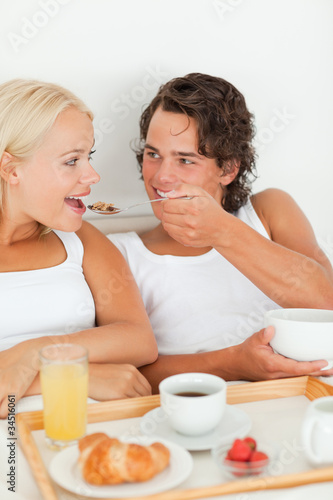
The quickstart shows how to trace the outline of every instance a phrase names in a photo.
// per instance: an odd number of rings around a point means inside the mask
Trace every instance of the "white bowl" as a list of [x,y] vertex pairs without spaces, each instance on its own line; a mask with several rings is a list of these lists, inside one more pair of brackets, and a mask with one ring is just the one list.
[[289,309],[279,309],[268,311],[265,316],[265,326],[273,325],[275,329],[275,335],[270,343],[273,349],[278,353],[286,357],[294,359],[298,361],[311,361],[323,359],[327,360],[329,364],[324,370],[333,366],[333,310],[291,308]]

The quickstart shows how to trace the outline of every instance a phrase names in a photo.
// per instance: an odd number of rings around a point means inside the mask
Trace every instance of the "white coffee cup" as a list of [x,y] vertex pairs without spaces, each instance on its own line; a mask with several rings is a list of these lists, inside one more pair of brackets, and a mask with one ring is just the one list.
[[212,431],[218,424],[221,420],[225,410],[226,402],[227,384],[223,379],[214,375],[203,373],[184,373],[171,376],[163,380],[159,385],[162,410],[168,415],[168,420],[171,427],[179,433],[191,436],[198,436]]
[[302,426],[302,440],[306,456],[312,464],[316,465],[333,463],[333,396],[329,396],[319,398],[311,402],[306,412]]

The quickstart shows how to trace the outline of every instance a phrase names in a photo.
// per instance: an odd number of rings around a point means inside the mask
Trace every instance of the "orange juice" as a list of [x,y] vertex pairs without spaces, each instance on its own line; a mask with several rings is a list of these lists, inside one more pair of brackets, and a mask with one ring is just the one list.
[[41,383],[44,407],[44,424],[46,436],[54,441],[69,441],[77,439],[85,435],[86,429],[87,400],[88,386],[88,373],[87,364],[74,363],[55,363],[43,366],[41,370]]

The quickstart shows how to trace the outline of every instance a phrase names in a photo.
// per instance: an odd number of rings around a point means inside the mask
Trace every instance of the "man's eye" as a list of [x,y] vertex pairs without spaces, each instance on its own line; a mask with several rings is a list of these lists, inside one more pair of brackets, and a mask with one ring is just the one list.
[[181,158],[180,161],[183,165],[184,164],[188,165],[193,164],[193,162],[185,158]]
[[147,152],[147,155],[152,158],[159,158],[159,155],[155,152]]

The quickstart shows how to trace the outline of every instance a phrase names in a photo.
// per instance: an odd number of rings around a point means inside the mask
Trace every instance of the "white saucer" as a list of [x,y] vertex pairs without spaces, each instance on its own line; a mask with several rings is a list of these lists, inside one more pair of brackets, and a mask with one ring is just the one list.
[[156,408],[143,416],[140,422],[140,429],[142,433],[148,435],[162,437],[178,444],[190,451],[207,450],[213,448],[217,443],[221,444],[229,444],[237,437],[242,438],[246,436],[250,429],[252,424],[250,417],[241,409],[231,405],[226,405],[225,413],[217,427],[212,431],[200,436],[187,436],[179,433],[171,428],[168,420],[168,416],[161,407]]

